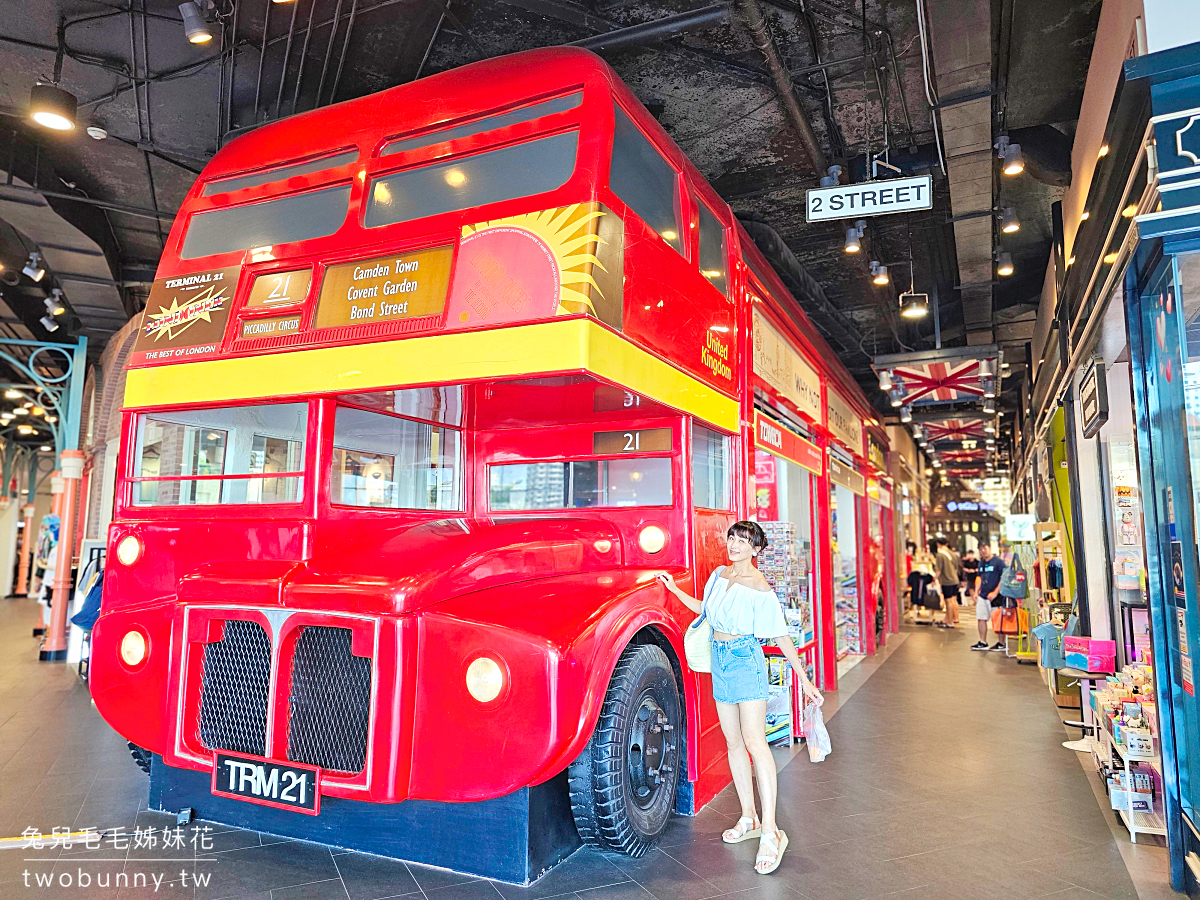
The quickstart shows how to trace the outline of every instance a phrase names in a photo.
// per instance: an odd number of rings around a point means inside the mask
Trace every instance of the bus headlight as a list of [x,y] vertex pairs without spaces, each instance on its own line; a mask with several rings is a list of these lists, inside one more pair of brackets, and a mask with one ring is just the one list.
[[121,660],[130,668],[138,667],[145,659],[147,655],[147,643],[145,637],[141,631],[135,629],[126,633],[121,642],[119,651]]
[[664,549],[666,542],[666,534],[661,527],[654,525],[648,525],[642,529],[639,535],[638,540],[640,548],[647,554],[656,554],[660,552]]
[[471,696],[480,703],[490,703],[500,695],[505,685],[505,678],[504,671],[498,662],[486,656],[482,656],[475,659],[468,667],[466,673],[466,687]]
[[139,560],[143,552],[143,545],[139,538],[132,534],[126,536],[119,541],[116,548],[116,553],[118,561],[126,566],[132,566]]

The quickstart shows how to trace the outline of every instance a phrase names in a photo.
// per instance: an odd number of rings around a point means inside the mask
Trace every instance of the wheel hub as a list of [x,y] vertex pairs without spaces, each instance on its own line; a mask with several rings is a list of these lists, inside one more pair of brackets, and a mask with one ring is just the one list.
[[671,782],[671,775],[676,765],[673,727],[666,713],[652,695],[644,695],[634,714],[630,728],[627,755],[627,769],[631,794],[634,803],[641,808],[648,808],[653,802],[659,790]]

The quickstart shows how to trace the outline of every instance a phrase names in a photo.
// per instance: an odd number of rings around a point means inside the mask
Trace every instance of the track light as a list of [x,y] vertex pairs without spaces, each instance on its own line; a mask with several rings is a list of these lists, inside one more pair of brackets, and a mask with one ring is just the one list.
[[846,238],[844,249],[846,253],[854,254],[860,252],[861,248],[861,239],[865,230],[865,220],[859,220],[854,225],[847,229]]
[[180,3],[178,8],[183,20],[183,24],[187,40],[194,44],[203,44],[212,40],[213,35],[201,12],[200,8],[194,0],[187,0],[187,2]]
[[986,377],[980,380],[984,398],[989,399],[994,399],[996,395],[995,382],[994,378]]
[[74,129],[76,121],[77,99],[73,94],[53,84],[38,83],[31,89],[30,102],[30,116],[35,123],[52,130],[67,131]]
[[59,329],[59,323],[51,316],[47,315],[40,318],[39,321],[46,331],[52,333]]
[[989,434],[993,434],[995,431],[995,424],[991,421],[986,421],[983,426],[985,433]]
[[901,423],[907,424],[912,422],[912,413],[911,406],[907,405],[901,406],[900,419]]
[[982,410],[985,415],[995,415],[995,404],[994,399],[984,399],[982,406]]
[[929,311],[928,295],[908,292],[900,294],[900,316],[909,319],[920,319],[925,317]]
[[887,266],[881,264],[876,261],[872,260],[870,265],[870,269],[873,283],[880,286],[887,285],[890,280]]
[[891,389],[893,382],[892,374],[891,370],[883,370],[879,372],[879,384],[880,390],[886,392]]
[[1012,234],[1018,232],[1021,226],[1018,218],[1012,207],[1002,207],[999,213],[999,218],[1000,230],[1006,234]]
[[32,426],[23,424],[18,426],[18,432],[22,435],[30,435],[34,433],[34,429]]
[[996,444],[996,439],[992,436],[988,436],[985,441],[987,445],[992,446]]
[[44,303],[49,314],[55,316],[62,315],[66,310],[62,297],[62,290],[58,288],[52,289],[52,296],[44,299]]
[[1007,136],[1002,136],[997,144],[998,154],[1002,162],[1002,172],[1008,176],[1015,176],[1021,174],[1025,167],[1022,152],[1019,144],[1010,142]]
[[39,251],[32,251],[29,255],[28,260],[22,271],[28,277],[35,282],[40,282],[47,272],[41,262]]
[[997,254],[997,274],[1003,277],[1012,276],[1014,269],[1011,253],[1004,251]]
[[902,407],[905,393],[903,382],[897,378],[893,383],[892,388],[888,391],[889,395],[890,403],[893,408],[897,408]]
[[820,179],[820,186],[823,188],[834,187],[838,185],[842,169],[840,165],[833,165],[828,167],[827,174]]

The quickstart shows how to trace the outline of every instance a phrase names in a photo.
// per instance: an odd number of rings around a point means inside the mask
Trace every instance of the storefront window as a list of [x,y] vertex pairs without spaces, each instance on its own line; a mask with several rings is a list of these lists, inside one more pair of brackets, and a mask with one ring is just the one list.
[[858,581],[858,540],[855,493],[844,485],[833,485],[831,493],[832,556],[837,657],[839,661],[864,652],[862,638]]
[[759,569],[771,584],[784,606],[791,636],[799,648],[815,640],[813,603],[814,559],[812,540],[812,501],[813,477],[808,470],[786,459],[757,449],[755,455],[755,496],[757,519],[768,536],[768,546],[759,558]]

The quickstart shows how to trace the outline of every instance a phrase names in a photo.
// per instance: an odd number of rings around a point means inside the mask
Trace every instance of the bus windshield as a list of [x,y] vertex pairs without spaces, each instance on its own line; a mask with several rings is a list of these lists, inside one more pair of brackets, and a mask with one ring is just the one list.
[[308,403],[270,404],[142,414],[138,416],[132,503],[142,506],[172,506],[297,503],[302,501],[305,439],[308,419]]

